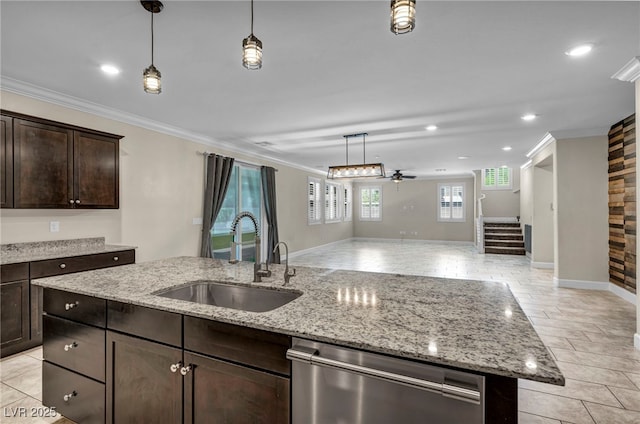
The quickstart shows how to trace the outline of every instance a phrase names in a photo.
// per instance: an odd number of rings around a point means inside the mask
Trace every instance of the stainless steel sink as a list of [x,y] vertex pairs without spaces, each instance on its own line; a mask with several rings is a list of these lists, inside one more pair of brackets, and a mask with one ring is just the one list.
[[176,287],[154,293],[162,297],[241,310],[255,312],[265,312],[273,310],[286,304],[299,297],[303,293],[291,291],[277,290],[259,287],[241,286],[220,282],[206,281],[196,281],[184,286]]

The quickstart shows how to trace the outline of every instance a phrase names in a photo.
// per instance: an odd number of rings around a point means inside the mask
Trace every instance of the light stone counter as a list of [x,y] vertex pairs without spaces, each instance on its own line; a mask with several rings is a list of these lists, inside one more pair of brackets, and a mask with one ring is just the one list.
[[152,294],[160,290],[198,280],[214,280],[282,289],[283,265],[272,265],[273,277],[263,279],[263,283],[252,283],[253,263],[230,264],[219,260],[190,257],[180,257],[170,259],[34,280],[32,284],[256,328],[304,338],[479,372],[562,385],[565,379],[506,284],[500,283],[300,267],[286,289],[302,292],[302,296],[276,310],[260,313],[248,312],[160,297]]
[[131,246],[107,245],[104,237],[97,237],[95,238],[89,238],[62,240],[5,244],[0,245],[0,264],[2,265],[43,260],[96,254],[117,252],[136,248]]

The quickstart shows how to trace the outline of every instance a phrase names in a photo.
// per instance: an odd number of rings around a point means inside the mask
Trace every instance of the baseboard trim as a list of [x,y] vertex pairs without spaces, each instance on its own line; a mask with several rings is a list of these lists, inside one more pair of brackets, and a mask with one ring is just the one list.
[[417,239],[405,239],[397,238],[399,239],[385,238],[378,238],[358,237],[354,237],[349,240],[356,241],[363,241],[386,242],[393,242],[416,243],[426,243],[443,244],[458,245],[475,246],[474,241],[459,241],[439,240]]
[[554,269],[554,263],[552,262],[536,262],[532,261],[531,263],[531,267],[541,269]]
[[640,350],[640,334],[636,333],[634,335],[634,347],[638,350]]
[[637,304],[637,300],[636,295],[621,288],[612,283],[608,282],[578,280],[560,279],[554,276],[553,281],[557,287],[579,289],[596,290],[609,291],[622,299],[632,304]]

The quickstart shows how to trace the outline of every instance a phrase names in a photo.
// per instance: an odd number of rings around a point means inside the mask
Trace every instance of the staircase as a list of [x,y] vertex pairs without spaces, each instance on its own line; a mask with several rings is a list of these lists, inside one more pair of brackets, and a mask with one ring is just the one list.
[[522,231],[520,223],[512,222],[498,223],[500,222],[484,222],[484,253],[518,255],[525,255],[525,251]]

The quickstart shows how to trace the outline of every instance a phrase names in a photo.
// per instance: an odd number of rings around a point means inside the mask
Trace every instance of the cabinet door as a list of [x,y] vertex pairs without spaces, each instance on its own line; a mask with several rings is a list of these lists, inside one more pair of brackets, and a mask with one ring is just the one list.
[[132,424],[161,423],[166,424],[182,422],[183,388],[183,378],[180,372],[171,372],[171,365],[182,361],[182,350],[129,336],[107,331],[107,376],[106,380],[107,400],[107,423],[123,423]]
[[118,208],[119,204],[119,139],[111,138],[78,131],[74,131],[74,160],[75,164],[74,179],[75,207],[86,208]]
[[9,208],[13,207],[13,143],[12,126],[13,118],[1,116],[0,125],[0,207],[5,208]]
[[69,208],[73,199],[73,132],[67,129],[14,118],[14,208]]
[[185,363],[191,365],[192,369],[185,378],[185,423],[226,423],[230,424],[243,423],[261,423],[268,424],[289,423],[290,399],[290,380],[273,374],[187,352],[184,352]]
[[2,357],[13,352],[4,352],[8,347],[29,341],[29,283],[27,279],[22,281],[7,282],[0,284],[0,346],[3,351]]

